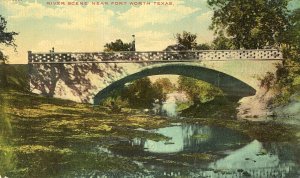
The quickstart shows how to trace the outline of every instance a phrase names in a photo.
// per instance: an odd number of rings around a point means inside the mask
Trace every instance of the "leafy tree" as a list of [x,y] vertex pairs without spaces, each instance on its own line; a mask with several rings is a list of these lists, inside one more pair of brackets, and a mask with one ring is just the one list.
[[188,77],[180,76],[178,81],[179,89],[180,90],[185,91],[191,100],[195,103],[205,102],[210,100],[214,99],[215,96],[218,96],[223,95],[221,90],[208,83],[195,79]]
[[169,78],[160,78],[156,80],[153,85],[154,86],[158,88],[161,88],[164,94],[167,94],[172,92],[175,91],[176,88],[170,80]]
[[210,50],[211,48],[212,47],[208,44],[204,43],[203,44],[199,44],[194,48],[197,50]]
[[188,50],[194,49],[197,45],[196,41],[197,37],[197,35],[195,34],[193,34],[189,32],[183,31],[183,33],[181,33],[183,34],[177,33],[175,37],[177,41],[177,45],[178,44],[185,46]]
[[124,43],[121,39],[117,39],[115,42],[107,43],[106,43],[104,47],[104,51],[110,52],[113,51],[131,51],[131,50],[133,46],[133,44],[131,43]]
[[3,63],[5,63],[7,61],[8,57],[5,55],[4,54],[1,50],[0,53],[0,64]]
[[[15,43],[15,35],[18,35],[18,33],[11,31],[13,32],[7,32],[7,22],[4,17],[3,18],[0,14],[0,44],[4,44],[6,46],[12,46],[16,50],[17,45]],[[4,61],[2,62],[7,62],[7,58],[1,50],[0,53],[0,60]]]
[[221,34],[220,34],[213,40],[212,45],[214,50],[225,50],[234,49],[234,47],[232,43],[232,40],[228,38],[225,37],[223,33]]
[[166,51],[185,51],[189,49],[187,47],[180,44],[176,44],[175,45],[171,45],[167,46],[167,48],[163,50]]
[[144,77],[146,78],[139,79],[135,81],[128,86],[126,87],[124,92],[122,92],[122,98],[128,101],[129,105],[133,107],[141,108],[145,107],[147,108],[152,107],[152,102],[153,104],[155,99],[159,99],[161,101],[165,99],[165,96],[161,87],[155,86],[153,85],[148,77]]
[[233,44],[237,49],[242,48],[250,49],[261,48],[265,46],[274,46],[282,44],[279,37],[283,35],[288,25],[288,11],[287,7],[289,0],[208,0],[209,6],[213,9],[214,13],[212,19],[212,23],[210,28],[214,30],[216,34],[220,34],[224,32],[229,37],[232,39]]
[[290,38],[289,38],[291,46],[297,49],[298,53],[300,53],[300,8],[299,8],[295,10],[294,10],[292,14],[291,21],[292,24],[291,25],[289,33],[292,34]]
[[[2,44],[5,46],[12,46],[16,50],[17,45],[15,44],[15,40],[14,36],[19,34],[15,32],[7,32],[7,22],[4,17],[3,18],[0,14],[0,45]],[[1,65],[1,64],[5,64],[8,62],[8,58],[0,49],[0,83],[2,87],[6,87],[8,84],[6,73],[6,66]]]
[[283,43],[281,45],[284,57],[283,65],[278,65],[277,68],[276,75],[267,74],[261,81],[262,86],[277,92],[275,96],[269,101],[270,106],[276,107],[285,105],[293,101],[294,96],[300,96],[300,36],[300,8],[293,11],[289,16],[289,24],[284,34],[280,37],[279,41]]
[[290,23],[284,35],[282,35],[280,41],[282,41],[286,46],[289,51],[293,50],[297,52],[299,56],[300,50],[300,8],[296,9],[291,13],[289,20],[289,24]]

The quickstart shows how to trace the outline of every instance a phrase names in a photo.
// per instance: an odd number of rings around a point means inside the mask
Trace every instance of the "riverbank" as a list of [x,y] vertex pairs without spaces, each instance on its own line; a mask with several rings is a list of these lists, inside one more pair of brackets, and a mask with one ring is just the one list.
[[[123,135],[126,128],[132,130],[141,128],[144,129],[154,129],[168,126],[172,123],[181,122],[191,123],[205,125],[211,125],[225,127],[247,133],[248,135],[255,134],[255,130],[260,130],[266,133],[273,133],[273,136],[266,136],[270,134],[263,134],[259,133],[255,135],[255,137],[259,136],[262,140],[285,140],[290,141],[297,131],[297,127],[290,125],[273,121],[261,121],[253,122],[246,120],[239,120],[224,118],[225,119],[215,118],[183,118],[179,119],[150,115],[144,113],[140,110],[124,108],[119,112],[112,111],[111,108],[78,103],[72,101],[52,98],[47,98],[34,94],[26,92],[22,92],[15,90],[2,90],[1,93],[2,108],[5,108],[5,112],[9,117],[17,119],[25,119],[34,121],[40,119],[49,122],[42,127],[46,131],[60,133],[69,130],[79,135],[84,134],[86,130],[84,128],[90,129],[94,131],[98,131],[103,132],[104,135],[111,132],[124,137],[128,137],[128,134]],[[89,135],[93,135],[91,132]]]
[[[11,175],[8,177],[33,177],[37,175],[46,177],[66,175],[70,175],[75,176],[78,170],[87,172],[95,170],[105,172],[106,175],[112,175],[116,172],[140,173],[143,174],[144,168],[139,166],[139,161],[167,165],[171,168],[185,165],[186,160],[189,164],[196,162],[208,162],[220,158],[211,153],[179,153],[169,161],[169,155],[161,156],[155,156],[144,153],[143,148],[138,146],[129,146],[123,143],[130,143],[135,139],[143,140],[162,141],[169,144],[170,137],[159,133],[153,132],[150,130],[171,126],[177,123],[184,123],[197,125],[210,126],[229,129],[242,133],[251,140],[257,140],[265,142],[288,142],[297,145],[299,142],[299,131],[293,125],[280,124],[273,122],[254,122],[223,119],[201,118],[182,118],[173,119],[165,117],[143,114],[140,110],[124,109],[120,112],[112,112],[109,108],[101,107],[97,107],[87,104],[81,104],[70,101],[58,99],[41,97],[35,94],[13,90],[1,90],[0,99],[1,103],[0,152],[0,161],[6,164],[1,164],[0,169],[0,175]],[[119,152],[127,152],[126,157],[115,153]],[[199,139],[204,139],[205,135],[194,136]],[[133,158],[128,155],[135,155]],[[183,163],[176,163],[176,160]]]
[[[134,114],[134,111],[127,109],[120,113],[113,113],[108,108],[100,107],[96,107],[86,104],[79,104],[71,101],[42,97],[34,94],[12,90],[1,90],[0,97],[0,175],[11,177],[49,177],[67,175],[76,176],[72,173],[82,169],[103,171],[112,173],[116,170],[120,172],[135,172],[139,169],[137,165],[128,158],[112,157],[103,150],[117,143],[130,140],[134,138],[145,138],[155,140],[167,140],[168,138],[163,135],[148,132],[144,130],[138,130],[138,128],[151,129],[167,126],[169,123],[165,118],[153,116],[148,116],[144,114]],[[100,150],[94,151],[99,148]]]

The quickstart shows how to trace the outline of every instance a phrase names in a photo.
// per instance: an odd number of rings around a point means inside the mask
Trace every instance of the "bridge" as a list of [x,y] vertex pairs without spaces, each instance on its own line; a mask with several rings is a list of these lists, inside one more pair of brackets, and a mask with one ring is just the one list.
[[30,73],[30,87],[33,92],[47,96],[73,100],[79,102],[99,104],[100,101],[106,97],[115,89],[122,87],[127,83],[143,77],[155,75],[171,74],[187,76],[202,80],[218,87],[224,91],[227,95],[232,95],[242,97],[250,96],[254,95],[259,88],[260,78],[264,77],[268,72],[275,73],[276,67],[283,58],[281,52],[275,49],[262,49],[258,50],[212,50],[190,51],[158,51],[138,52],[134,51],[114,52],[54,52],[40,53],[28,52],[28,61]]

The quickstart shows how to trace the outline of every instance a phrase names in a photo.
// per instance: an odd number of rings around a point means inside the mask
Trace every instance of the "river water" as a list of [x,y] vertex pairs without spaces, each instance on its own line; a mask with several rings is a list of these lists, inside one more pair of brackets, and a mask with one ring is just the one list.
[[[149,129],[141,128],[122,131],[126,126],[117,131],[128,137],[116,135],[117,130],[113,130],[108,126],[102,126],[99,131],[88,132],[98,128],[93,125],[98,121],[94,119],[84,122],[84,118],[65,120],[53,115],[46,115],[41,118],[16,118],[12,115],[0,113],[0,176],[15,177],[114,177],[242,177],[300,177],[299,145],[292,142],[264,142],[252,137],[252,138],[238,131],[227,128],[195,123],[175,122],[170,125],[156,129]],[[164,103],[163,110],[169,117],[176,117],[176,106],[173,101]],[[164,139],[157,139],[145,135],[150,134],[163,136]],[[139,132],[139,136],[130,136],[127,132]],[[101,125],[108,120],[101,120]],[[97,133],[93,137],[89,137],[93,133]],[[92,125],[87,127],[88,123]]]
[[[233,130],[225,128],[194,124],[175,123],[170,126],[152,130],[138,129],[146,132],[162,134],[168,139],[157,141],[151,139],[141,138],[136,138],[112,141],[107,144],[102,141],[97,139],[92,141],[87,139],[68,139],[69,135],[51,134],[45,132],[37,134],[31,133],[31,128],[29,127],[18,130],[13,130],[16,136],[10,137],[10,133],[2,131],[0,150],[0,172],[3,176],[14,177],[173,177],[177,176],[196,177],[241,177],[245,176],[260,177],[299,177],[299,160],[297,157],[299,149],[294,146],[290,143],[266,143],[250,138],[243,134]],[[20,124],[34,127],[36,123],[21,122],[7,126],[18,128]],[[51,147],[45,147],[45,145],[54,145],[61,148],[58,150]],[[21,145],[18,147],[10,147],[10,145]],[[21,146],[22,145],[36,145],[40,146]],[[2,126],[7,123],[1,122]],[[74,150],[70,153],[68,150]]]
[[[204,126],[198,125],[177,123],[173,126],[149,131],[162,134],[170,138],[168,141],[155,141],[144,139],[134,139],[126,144],[133,146],[138,146],[143,148],[144,155],[153,159],[139,163],[141,166],[147,169],[148,175],[157,176],[170,176],[207,177],[242,177],[246,176],[259,177],[295,177],[299,176],[299,166],[295,157],[295,151],[292,145],[276,143],[265,143],[250,139],[246,136],[238,132],[225,128]],[[125,153],[120,152],[116,153],[125,156],[134,156],[142,154],[140,153]],[[177,165],[175,168],[169,165]],[[182,158],[178,159],[179,154]],[[193,157],[196,159],[188,159]],[[214,158],[209,159],[210,156]]]

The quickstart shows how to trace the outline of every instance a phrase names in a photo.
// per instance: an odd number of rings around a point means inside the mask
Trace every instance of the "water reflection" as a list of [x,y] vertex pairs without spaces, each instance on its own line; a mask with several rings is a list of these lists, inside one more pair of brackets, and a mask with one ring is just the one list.
[[[240,133],[226,128],[204,126],[189,124],[178,124],[173,126],[154,130],[151,132],[159,133],[171,138],[169,140],[156,142],[151,140],[137,139],[133,139],[133,146],[139,146],[143,148],[146,155],[154,156],[154,160],[161,160],[166,163],[147,161],[144,162],[144,167],[152,171],[150,175],[170,177],[176,176],[199,177],[245,177],[249,176],[256,177],[296,177],[300,175],[298,171],[299,166],[293,158],[286,155],[297,155],[294,151],[298,148],[292,148],[285,144],[272,143],[271,145],[254,140],[252,140]],[[195,156],[202,153],[215,155],[217,159],[207,160],[203,160],[199,162],[189,162],[189,166],[186,165],[186,159],[184,159],[185,163],[182,163],[183,167],[177,168],[167,163],[173,161],[180,165],[182,160],[178,160],[177,155],[188,155]]]
[[177,100],[175,96],[176,96],[176,93],[172,93],[174,94],[168,94],[167,96],[167,100],[163,103],[162,107],[162,111],[169,117],[175,117],[177,116],[177,112],[176,110],[177,106],[176,102]]
[[224,175],[218,177],[227,177],[226,174],[232,176],[243,176],[266,177],[292,177],[296,176],[297,172],[295,172],[296,168],[294,163],[290,162],[282,161],[279,158],[278,154],[273,154],[267,151],[264,147],[262,143],[256,140],[255,140],[243,147],[234,151],[230,152],[227,156],[209,164],[208,168],[209,168],[215,171],[199,171],[201,176],[213,176]]
[[177,109],[177,102],[181,103],[183,102],[187,102],[188,100],[185,94],[178,92],[175,92],[167,94],[167,98],[165,102],[161,103],[159,103],[157,99],[155,102],[154,104],[153,102],[153,107],[152,109],[154,114],[163,115],[173,118],[171,117],[177,117],[178,114]]
[[264,168],[268,168],[275,167],[279,165],[279,160],[278,156],[267,152],[263,147],[262,143],[261,143],[256,140],[253,141],[247,145],[237,150],[231,152],[228,156],[213,163],[209,166],[210,168],[219,169],[245,169]]
[[188,152],[197,152],[218,151],[222,151],[230,148],[239,147],[250,141],[247,137],[232,130],[224,128],[203,126],[188,124],[179,125],[158,129],[153,131],[153,132],[161,134],[170,138],[170,140],[166,141],[157,141],[141,139],[137,138],[133,140],[133,145],[139,145],[143,147],[146,151],[154,153],[165,153]]
[[[0,101],[0,175],[11,177],[129,177],[174,177],[178,176],[187,177],[241,177],[250,175],[254,177],[297,177],[299,168],[299,164],[297,158],[298,144],[290,147],[282,143],[262,143],[256,140],[252,141],[247,137],[240,133],[229,129],[217,127],[211,127],[203,125],[183,124],[177,124],[170,127],[163,128],[151,131],[167,136],[171,140],[157,142],[145,139],[134,139],[131,144],[137,148],[133,149],[127,139],[121,139],[106,137],[94,139],[72,137],[75,133],[68,132],[68,130],[63,130],[63,132],[48,132],[42,129],[45,123],[50,121],[44,118],[40,119],[32,119],[16,118],[11,115],[9,117],[5,101]],[[213,155],[213,159],[203,160],[198,152],[204,155]],[[52,119],[62,123],[61,118],[54,118]],[[119,146],[124,141],[127,145]],[[118,148],[112,151],[113,146]],[[146,131],[141,128],[140,131]]]

